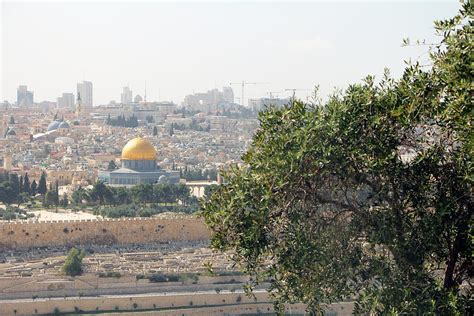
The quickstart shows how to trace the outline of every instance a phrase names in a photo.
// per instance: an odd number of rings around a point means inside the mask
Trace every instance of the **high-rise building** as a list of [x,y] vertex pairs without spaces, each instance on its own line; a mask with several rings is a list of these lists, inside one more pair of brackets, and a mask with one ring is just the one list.
[[77,94],[81,96],[80,97],[82,101],[82,106],[85,108],[92,108],[93,106],[93,87],[92,82],[88,81],[83,81],[82,83],[78,83],[77,86]]
[[28,91],[27,86],[21,85],[20,85],[17,90],[17,105],[21,107],[24,106],[32,106],[34,103],[33,97],[34,93],[32,91]]
[[57,98],[57,106],[58,108],[67,109],[73,109],[74,107],[74,94],[72,93],[63,93],[62,96]]
[[234,93],[232,88],[230,87],[223,87],[223,94],[224,102],[230,103],[234,103]]
[[130,105],[132,103],[133,99],[132,90],[127,86],[128,87],[123,87],[123,91],[121,95],[121,103],[126,105]]

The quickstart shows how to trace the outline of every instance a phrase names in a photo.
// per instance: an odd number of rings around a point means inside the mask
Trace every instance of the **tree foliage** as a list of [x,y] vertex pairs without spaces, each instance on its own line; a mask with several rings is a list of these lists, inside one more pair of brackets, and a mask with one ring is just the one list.
[[[155,185],[149,184],[142,184],[134,186],[130,188],[120,187],[110,187],[99,181],[94,184],[92,189],[88,191],[80,187],[71,196],[72,202],[76,205],[87,204],[99,207],[95,213],[107,217],[146,217],[167,211],[193,213],[198,209],[198,199],[191,195],[190,188],[183,184],[159,184]],[[110,205],[114,207],[104,207]]]
[[38,193],[42,195],[45,195],[47,191],[46,177],[46,173],[45,172],[41,172],[43,173],[41,174],[37,190],[37,194]]
[[139,125],[137,117],[133,114],[132,116],[127,118],[126,119],[124,115],[120,115],[116,117],[118,118],[112,119],[109,115],[106,121],[107,126],[108,125],[122,127],[133,128],[138,126]]
[[29,202],[29,196],[31,193],[32,184],[31,186],[29,180],[27,173],[24,177],[15,173],[10,173],[7,172],[0,174],[0,202],[7,204],[7,205],[16,202],[20,205],[21,203]]
[[111,170],[110,171],[118,169],[118,167],[115,162],[114,160],[110,160],[108,164],[107,170]]
[[82,268],[82,261],[85,256],[85,254],[84,250],[80,250],[76,248],[71,248],[66,259],[64,264],[62,267],[62,272],[66,274],[66,275],[73,276],[81,275],[83,271]]
[[442,42],[431,49],[432,68],[426,69],[417,64],[408,65],[401,79],[395,81],[387,73],[379,84],[371,77],[367,77],[363,83],[351,85],[346,91],[332,95],[326,103],[313,102],[308,104],[293,100],[292,104],[283,108],[270,108],[259,115],[260,126],[247,153],[243,157],[245,167],[233,168],[225,174],[226,184],[219,187],[202,207],[202,214],[213,232],[212,247],[223,251],[232,250],[237,263],[258,282],[263,278],[272,280],[271,292],[277,300],[277,308],[283,302],[305,302],[311,314],[321,312],[321,304],[356,298],[356,314],[467,314],[468,298],[473,292],[469,282],[472,278],[473,166],[473,103],[472,4],[467,2],[455,18],[435,23],[437,31],[442,37]]

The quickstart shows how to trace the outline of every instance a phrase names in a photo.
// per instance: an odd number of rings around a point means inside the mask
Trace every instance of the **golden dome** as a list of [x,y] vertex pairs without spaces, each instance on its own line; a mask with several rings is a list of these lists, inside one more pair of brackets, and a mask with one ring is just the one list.
[[155,160],[157,152],[152,144],[147,140],[139,137],[131,140],[123,147],[121,159],[124,160]]

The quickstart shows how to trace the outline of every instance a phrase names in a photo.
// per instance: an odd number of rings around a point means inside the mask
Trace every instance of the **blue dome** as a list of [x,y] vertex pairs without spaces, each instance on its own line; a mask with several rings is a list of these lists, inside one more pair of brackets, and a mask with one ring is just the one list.
[[59,128],[69,129],[70,127],[69,123],[65,122],[61,122],[58,127]]
[[58,129],[59,125],[63,122],[57,120],[52,122],[48,125],[47,130],[48,132],[51,131]]

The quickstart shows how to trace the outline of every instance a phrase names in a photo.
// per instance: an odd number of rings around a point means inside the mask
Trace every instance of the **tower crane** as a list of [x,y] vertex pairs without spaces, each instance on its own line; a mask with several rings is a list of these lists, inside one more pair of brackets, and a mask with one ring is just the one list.
[[264,84],[269,84],[266,82],[249,82],[244,81],[240,82],[231,82],[230,85],[241,85],[241,102],[243,107],[244,105],[244,94],[245,86],[248,85],[253,84],[251,85]]
[[295,92],[298,91],[311,91],[311,89],[297,89],[293,88],[291,89],[285,89],[285,91],[292,91],[293,93],[292,97],[294,100],[295,96]]
[[271,99],[275,98],[273,97],[278,98],[278,95],[275,94],[281,93],[284,91],[271,91],[266,93],[268,94],[270,99]]

